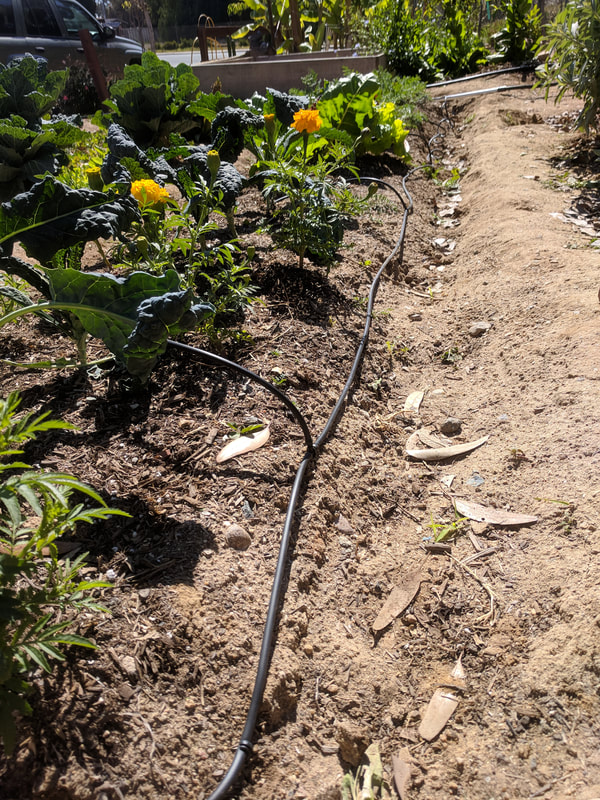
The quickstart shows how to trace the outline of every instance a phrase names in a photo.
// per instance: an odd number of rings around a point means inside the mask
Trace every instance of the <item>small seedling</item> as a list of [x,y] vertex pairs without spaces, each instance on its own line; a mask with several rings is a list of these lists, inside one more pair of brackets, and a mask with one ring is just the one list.
[[465,517],[460,517],[455,509],[455,520],[450,523],[435,523],[432,515],[431,521],[426,527],[430,528],[434,534],[433,540],[436,543],[444,542],[455,538],[463,529],[463,523],[468,519]]
[[386,347],[390,358],[396,357],[401,360],[405,360],[411,351],[411,345],[400,340],[394,341],[386,340]]
[[519,467],[522,463],[527,462],[533,461],[526,455],[522,449],[518,448],[511,448],[509,456],[509,460],[515,469]]
[[462,360],[463,357],[459,350],[457,346],[452,346],[443,351],[441,356],[441,360],[442,364],[446,364],[453,365]]
[[342,795],[342,800],[391,800],[391,790],[383,775],[383,770],[378,744],[372,744],[367,748],[361,764],[358,768],[356,774],[348,773],[344,776],[341,789]]
[[236,439],[242,436],[248,436],[261,430],[266,426],[262,423],[257,423],[244,426],[240,426],[230,423],[225,423],[230,430],[227,437],[231,439]]

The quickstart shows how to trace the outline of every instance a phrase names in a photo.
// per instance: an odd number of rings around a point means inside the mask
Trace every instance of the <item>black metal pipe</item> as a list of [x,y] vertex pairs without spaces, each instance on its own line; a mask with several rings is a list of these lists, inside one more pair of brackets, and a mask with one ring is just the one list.
[[535,84],[518,84],[514,85],[506,85],[468,92],[457,93],[450,95],[445,95],[443,99],[445,102],[449,100],[458,98],[481,95],[495,93],[505,91],[512,91],[522,89],[530,89],[534,88]]
[[425,88],[434,88],[441,87],[458,83],[480,79],[484,79],[504,74],[516,72],[529,72],[534,70],[539,63],[534,61],[518,66],[508,67],[493,71],[477,73],[453,79],[427,84]]

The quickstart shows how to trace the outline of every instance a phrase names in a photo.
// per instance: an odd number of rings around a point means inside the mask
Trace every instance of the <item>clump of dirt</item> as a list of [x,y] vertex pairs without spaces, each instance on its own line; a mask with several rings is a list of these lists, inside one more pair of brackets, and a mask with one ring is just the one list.
[[[591,799],[599,794],[600,591],[595,568],[600,550],[596,472],[600,451],[597,349],[599,337],[597,218],[580,200],[598,179],[593,161],[572,166],[582,140],[563,124],[578,104],[564,101],[557,110],[528,89],[445,101],[449,115],[435,144],[436,176],[415,172],[407,181],[414,201],[403,260],[395,259],[379,290],[365,362],[342,419],[308,474],[295,524],[285,594],[254,746],[234,795],[244,799],[332,800],[339,797],[343,772],[356,768],[369,745],[377,742],[389,781],[394,755],[409,763],[408,797],[481,800],[541,797]],[[26,454],[32,462],[75,473],[132,516],[79,532],[75,544],[90,553],[88,575],[116,575],[114,588],[102,593],[111,615],[82,618],[79,629],[100,645],[92,655],[72,652],[51,676],[36,676],[32,719],[23,720],[17,752],[0,762],[4,796],[12,798],[208,798],[228,769],[245,724],[290,488],[304,449],[303,433],[276,400],[251,382],[171,350],[161,362],[147,392],[135,397],[122,392],[107,379],[1,369],[1,391],[19,388],[26,409],[46,410],[77,425],[77,431],[52,432]],[[255,279],[262,298],[244,322],[250,343],[234,353],[241,362],[285,387],[317,436],[337,400],[361,337],[369,283],[400,234],[403,206],[393,195],[380,194],[358,228],[346,233],[347,249],[328,275],[313,265],[299,271],[293,258],[258,238]],[[65,344],[22,322],[4,333],[1,356],[23,359],[63,352]],[[453,714],[437,736],[425,738],[423,724],[429,701],[459,661],[463,669]],[[215,457],[230,430],[258,419],[270,424],[269,445],[219,465]],[[441,431],[453,445],[490,438],[467,454],[433,462],[406,455],[407,442],[424,450]],[[457,500],[502,513],[533,515],[535,523],[506,525],[461,518],[453,506]],[[379,632],[372,625],[394,590],[400,593],[417,574],[419,591]],[[403,165],[392,159],[378,163],[378,175],[401,187]],[[241,221],[260,212],[258,197],[250,192],[240,200]],[[417,164],[427,153],[416,141],[412,146]]]

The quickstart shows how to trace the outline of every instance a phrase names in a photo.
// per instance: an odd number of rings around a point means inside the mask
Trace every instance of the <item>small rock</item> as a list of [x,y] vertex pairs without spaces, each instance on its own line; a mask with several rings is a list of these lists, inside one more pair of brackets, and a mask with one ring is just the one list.
[[352,526],[348,520],[344,516],[340,514],[336,523],[335,522],[336,527],[341,533],[346,534],[353,534],[354,530]]
[[134,694],[135,691],[132,686],[128,683],[122,683],[118,688],[118,692],[121,698],[126,702],[128,702]]
[[473,472],[471,477],[466,480],[467,485],[470,485],[476,487],[480,487],[486,480],[477,472]]
[[339,539],[339,543],[342,548],[344,548],[348,549],[353,547],[353,543],[352,540],[345,536],[340,536]]
[[244,500],[242,508],[242,513],[245,519],[250,519],[254,517],[254,513],[250,504],[247,500]]
[[245,529],[236,524],[230,524],[225,530],[225,542],[227,546],[237,550],[244,550],[248,549],[252,541],[251,537]]
[[422,314],[418,312],[413,312],[408,315],[410,321],[421,321],[422,319]]
[[336,731],[335,738],[340,748],[340,755],[343,760],[354,767],[358,766],[369,744],[369,739],[366,730],[353,723],[346,722],[338,724]]
[[135,659],[131,656],[124,656],[120,661],[120,666],[124,673],[132,677],[137,676],[137,668]]
[[440,432],[445,435],[451,436],[460,433],[462,424],[462,422],[460,419],[453,417],[449,417],[440,425]]
[[479,337],[488,332],[491,327],[491,323],[484,321],[478,321],[470,326],[468,330],[469,335],[474,338]]

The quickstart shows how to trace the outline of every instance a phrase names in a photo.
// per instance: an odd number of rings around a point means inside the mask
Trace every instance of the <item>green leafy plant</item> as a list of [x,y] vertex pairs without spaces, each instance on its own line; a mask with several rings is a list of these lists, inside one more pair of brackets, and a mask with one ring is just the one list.
[[[140,219],[137,202],[133,196],[83,190],[71,190],[50,177],[33,187],[31,191],[0,207],[0,269],[11,275],[16,275],[38,290],[46,300],[35,304],[24,302],[23,306],[0,319],[0,327],[26,314],[32,313],[43,316],[50,322],[58,320],[58,327],[75,340],[80,364],[86,364],[86,344],[89,336],[99,338],[131,375],[143,382],[147,380],[169,337],[196,327],[207,316],[214,313],[214,308],[194,297],[191,290],[181,289],[178,273],[171,269],[160,277],[139,271],[123,278],[101,273],[84,273],[71,265],[76,262],[83,242],[122,234],[123,228]],[[43,269],[12,256],[12,247],[18,240],[32,256],[48,266]]]
[[502,30],[492,36],[492,42],[497,52],[498,58],[491,58],[492,63],[496,60],[504,60],[516,63],[522,63],[531,59],[534,55],[539,43],[541,31],[541,12],[537,4],[530,0],[505,0],[495,7],[506,17],[506,22]]
[[[167,144],[171,133],[189,134],[201,125],[192,105],[200,93],[199,81],[189,65],[181,63],[175,67],[160,59],[150,50],[142,54],[141,64],[127,65],[124,70],[124,77],[110,86],[110,99],[104,102],[111,112],[107,120],[119,123],[138,145]],[[96,120],[101,121],[107,117],[101,113]]]
[[[348,163],[349,153],[342,145],[333,144],[323,153],[317,149],[320,142],[310,139],[321,129],[321,121],[317,110],[299,111],[291,136],[286,134],[286,155],[278,160],[261,162],[261,172],[256,174],[263,182],[262,191],[271,212],[270,229],[273,240],[299,255],[299,267],[303,267],[305,254],[326,265],[332,262],[342,241],[345,222],[358,211],[360,204],[354,197],[344,181],[335,181],[333,176],[343,164],[352,169]],[[309,145],[317,145],[312,147],[313,159],[309,158]],[[369,187],[371,195],[376,187]]]
[[396,76],[387,70],[380,67],[375,73],[380,87],[380,96],[381,102],[393,102],[396,108],[396,116],[401,119],[408,128],[415,127],[423,123],[425,116],[425,107],[427,100],[426,84],[416,76]]
[[382,0],[365,12],[362,26],[358,29],[360,41],[369,49],[383,50],[386,54],[389,69],[397,75],[416,76],[426,81],[435,78],[437,70],[435,62],[435,39],[439,39],[439,26],[434,26],[433,7],[422,2],[412,3],[408,0]]
[[378,101],[381,91],[380,83],[375,73],[361,74],[354,72],[328,84],[319,98],[317,106],[325,127],[345,132],[352,138],[354,151],[358,155],[367,153],[379,155],[388,150],[408,161],[408,147],[406,139],[409,132],[399,117],[395,103],[390,100],[382,103]]
[[147,381],[160,355],[165,351],[168,339],[180,333],[196,328],[205,317],[214,313],[214,307],[207,303],[196,302],[191,290],[181,290],[178,276],[175,270],[170,270],[160,277],[143,272],[135,272],[123,278],[118,278],[109,274],[85,273],[72,269],[52,269],[49,279],[52,301],[18,309],[0,319],[0,327],[28,313],[66,311],[72,318],[73,337],[77,339],[79,362],[86,365],[86,343],[88,336],[101,339],[109,350],[134,378],[143,383]]
[[[73,645],[91,648],[96,646],[91,640],[70,631],[79,611],[107,611],[94,596],[94,590],[111,585],[102,581],[80,579],[79,574],[86,557],[85,553],[72,560],[59,558],[56,540],[82,523],[88,523],[117,514],[127,516],[124,512],[107,507],[101,497],[90,487],[68,474],[36,470],[13,458],[22,454],[21,445],[41,433],[54,429],[69,429],[74,427],[64,422],[50,420],[47,413],[34,418],[30,413],[16,419],[20,399],[17,392],[0,401],[0,606],[0,735],[8,752],[12,752],[16,737],[16,715],[27,715],[32,711],[26,697],[30,689],[29,676],[36,667],[51,673],[53,660],[64,660],[63,647]],[[87,508],[75,499],[77,495],[88,498],[98,505]]]
[[39,127],[44,116],[53,109],[64,92],[68,76],[68,70],[49,71],[47,62],[44,58],[37,59],[29,54],[12,60],[6,66],[0,63],[0,119],[6,119],[13,115],[17,115],[24,119],[29,127]]
[[587,132],[592,127],[597,128],[598,115],[600,111],[600,8],[598,0],[571,0],[563,10],[559,12],[552,23],[545,27],[539,50],[549,51],[546,62],[538,71],[538,86],[545,87],[547,100],[552,85],[557,81],[559,88],[555,101],[559,102],[567,91],[572,91],[576,97],[580,98],[585,102],[576,124]]
[[53,125],[49,123],[42,128],[32,129],[25,119],[19,116],[13,115],[7,118],[0,119],[0,200],[5,200],[28,189],[46,173],[56,175],[69,160],[64,148],[80,139],[81,131],[64,120]]
[[475,71],[478,65],[485,63],[488,52],[477,37],[467,13],[463,10],[461,0],[444,0],[442,7],[442,34],[440,44],[436,47],[435,62],[437,67],[446,75],[452,77]]
[[360,765],[355,775],[348,773],[344,776],[341,788],[342,800],[391,800],[391,789],[384,777],[382,764],[378,744],[371,744],[367,749]]

